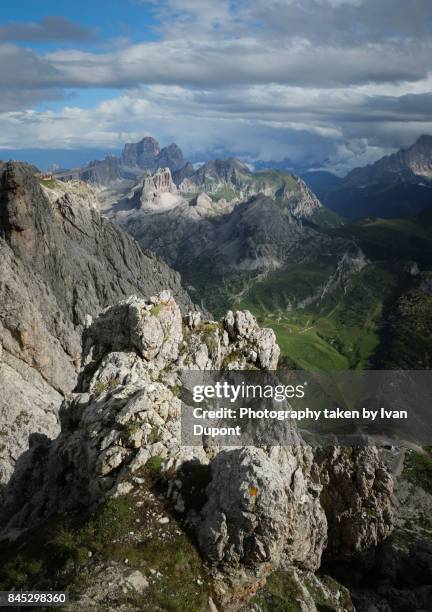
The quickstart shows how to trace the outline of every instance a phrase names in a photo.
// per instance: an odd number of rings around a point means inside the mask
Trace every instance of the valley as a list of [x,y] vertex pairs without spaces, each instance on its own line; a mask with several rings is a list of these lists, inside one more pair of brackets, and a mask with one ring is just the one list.
[[[423,272],[432,269],[432,216],[428,210],[402,218],[369,217],[353,223],[345,220],[323,205],[301,179],[285,171],[264,169],[254,172],[236,159],[216,160],[195,169],[177,151],[173,163],[164,151],[163,159],[174,168],[156,169],[161,150],[157,141],[128,146],[128,151],[142,150],[148,152],[138,160],[127,156],[129,177],[94,184],[94,173],[91,182],[97,191],[103,213],[137,239],[142,246],[158,254],[181,273],[183,282],[194,301],[218,317],[229,308],[244,308],[251,311],[260,323],[273,329],[281,346],[283,363],[292,368],[311,370],[361,369],[386,366],[391,362],[384,356],[389,343],[388,319],[404,295],[422,285]],[[429,323],[430,313],[423,308],[421,316]],[[184,161],[184,167],[178,168],[179,160]],[[65,179],[62,174],[54,180]]]
[[[284,363],[293,368],[316,370],[384,367],[383,351],[388,333],[387,318],[398,299],[421,284],[422,271],[432,270],[432,216],[427,210],[415,213],[427,200],[403,208],[396,202],[391,215],[406,213],[404,218],[368,216],[371,211],[379,213],[372,197],[362,212],[363,219],[355,222],[338,215],[333,200],[328,209],[307,186],[309,179],[328,202],[334,193],[355,209],[356,196],[348,192],[368,176],[373,181],[391,180],[388,193],[427,189],[420,181],[428,180],[429,140],[425,137],[409,150],[364,172],[354,171],[344,180],[333,181],[330,174],[305,174],[306,182],[289,172],[264,168],[254,171],[234,158],[210,161],[194,168],[175,144],[162,149],[154,139],[145,138],[138,143],[126,145],[120,158],[107,158],[80,171],[78,175],[92,184],[97,191],[103,214],[122,227],[144,247],[156,253],[181,274],[183,281],[193,300],[218,317],[229,308],[248,308],[263,325],[273,328],[281,347]],[[116,173],[106,174],[106,168],[115,165]],[[414,171],[424,173],[416,182]],[[71,178],[64,174],[54,178],[63,180]],[[168,165],[164,168],[158,167],[161,160]],[[375,197],[384,200],[377,190]]]

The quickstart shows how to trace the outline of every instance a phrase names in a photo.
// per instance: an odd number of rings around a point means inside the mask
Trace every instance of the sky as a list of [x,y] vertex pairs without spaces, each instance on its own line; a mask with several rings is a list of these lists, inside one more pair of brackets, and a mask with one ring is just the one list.
[[330,170],[342,175],[353,167],[367,164],[401,147],[409,146],[420,134],[432,134],[432,0],[122,0],[17,0],[2,5],[0,26],[0,158],[26,159],[43,167],[53,163],[71,167],[121,149],[124,144],[151,135],[165,145],[175,141],[193,162],[232,154],[250,162],[288,159],[291,166]]

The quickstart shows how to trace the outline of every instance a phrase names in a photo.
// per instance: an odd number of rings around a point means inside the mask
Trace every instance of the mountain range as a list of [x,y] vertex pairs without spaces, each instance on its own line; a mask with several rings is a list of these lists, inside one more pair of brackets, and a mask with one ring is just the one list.
[[311,187],[326,206],[346,219],[355,220],[368,217],[398,218],[418,214],[424,210],[432,207],[432,136],[423,135],[412,146],[380,159],[373,164],[350,171],[346,177],[342,179],[330,173],[320,172],[309,172],[302,175],[307,184]]
[[[116,163],[122,168],[122,178],[95,185],[103,213],[137,239],[142,246],[155,252],[182,274],[183,280],[194,300],[217,314],[230,307],[247,307],[264,323],[275,329],[285,357],[295,367],[347,368],[371,366],[383,341],[381,332],[388,305],[416,283],[415,277],[407,272],[414,260],[425,271],[431,269],[428,238],[422,238],[418,250],[410,234],[418,224],[414,214],[424,206],[411,195],[419,189],[427,198],[430,191],[427,180],[430,139],[423,136],[415,146],[367,170],[367,176],[394,181],[391,186],[372,182],[368,187],[359,182],[360,169],[344,179],[322,172],[304,174],[303,179],[289,172],[273,169],[251,170],[250,166],[232,158],[212,160],[195,167],[178,154],[174,154],[173,168],[180,158],[184,166],[172,171],[168,166],[154,170],[155,161],[161,150],[155,140],[146,138],[135,145],[127,145],[127,159],[136,166],[122,166],[123,154]],[[406,235],[399,234],[394,244],[386,239],[390,229],[384,221],[369,225],[351,223],[330,209],[338,199],[351,210],[345,217],[409,216],[413,220]],[[387,199],[394,191],[398,197],[389,212]],[[323,205],[307,184],[311,184],[327,205]],[[387,253],[378,245],[386,240]],[[405,193],[408,204],[401,205]]]
[[104,207],[105,214],[133,235],[142,246],[157,253],[182,274],[183,279],[195,299],[214,312],[220,313],[242,296],[246,298],[257,284],[306,265],[316,268],[317,274],[313,281],[303,287],[294,287],[289,291],[283,288],[287,306],[317,300],[344,260],[344,277],[349,275],[350,263],[356,270],[364,259],[358,248],[348,240],[330,237],[319,230],[336,226],[340,223],[339,218],[324,207],[299,177],[279,171],[252,171],[236,159],[208,161],[185,178],[174,171],[177,186],[168,167],[144,176],[129,192],[110,208]]
[[80,179],[97,187],[105,187],[112,182],[124,179],[134,179],[142,174],[143,170],[154,171],[162,167],[168,167],[172,172],[180,170],[186,166],[193,168],[184,158],[181,149],[174,143],[161,148],[157,140],[151,137],[145,137],[136,143],[126,143],[120,157],[109,155],[102,160],[94,160],[84,167],[55,173],[57,178],[66,180],[74,178]]
[[[296,444],[286,447],[225,447],[207,443],[187,446],[181,444],[181,414],[189,404],[182,374],[249,370],[251,375],[283,366],[291,381],[295,369],[423,369],[432,367],[432,211],[397,219],[367,218],[351,224],[327,208],[299,176],[275,169],[254,171],[236,159],[213,160],[194,168],[174,145],[161,149],[154,138],[126,145],[122,154],[71,172],[49,175],[23,163],[0,163],[0,585],[0,590],[50,589],[74,592],[81,609],[128,610],[174,610],[181,599],[193,610],[333,610],[337,612],[377,609],[425,609],[430,599],[430,517],[432,510],[430,451],[365,448],[313,448],[303,442],[300,429],[288,424]],[[328,191],[334,188],[332,176],[323,175]],[[414,164],[412,152],[397,163]],[[427,160],[412,167],[426,173]],[[405,607],[394,608],[395,596]]]

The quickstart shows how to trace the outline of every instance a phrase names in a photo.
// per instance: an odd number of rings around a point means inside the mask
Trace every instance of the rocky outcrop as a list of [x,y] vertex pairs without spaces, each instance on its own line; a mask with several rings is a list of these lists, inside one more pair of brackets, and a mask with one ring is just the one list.
[[[148,296],[169,286],[182,306],[192,307],[190,300],[181,287],[179,275],[150,253],[145,253],[133,239],[100,215],[98,201],[90,186],[79,181],[65,182],[39,179],[28,165],[8,162],[2,172],[0,189],[0,341],[3,347],[3,363],[0,367],[3,379],[22,383],[8,386],[9,392],[2,400],[0,429],[4,434],[1,445],[5,447],[1,462],[2,482],[6,481],[20,452],[26,448],[29,432],[44,431],[50,435],[58,431],[57,417],[60,395],[70,392],[75,387],[80,361],[82,329],[89,317],[97,315],[103,308],[130,294]],[[42,403],[44,395],[46,399],[45,408]]]
[[228,321],[200,323],[197,313],[188,314],[185,331],[180,309],[168,291],[147,300],[132,297],[103,311],[83,333],[83,365],[79,382],[79,391],[63,404],[60,415],[62,430],[60,436],[52,443],[44,436],[33,436],[30,451],[18,461],[17,468],[5,494],[2,524],[10,530],[26,528],[55,514],[93,506],[107,495],[129,492],[136,482],[136,478],[152,458],[160,459],[163,471],[175,470],[187,461],[196,460],[205,465],[209,460],[203,448],[182,447],[180,439],[180,400],[175,392],[180,383],[178,375],[189,360],[196,369],[220,369],[229,356],[234,354],[244,367],[260,367],[266,357],[266,365],[276,367],[279,353],[272,330],[260,330],[250,313],[243,313],[248,322],[247,326],[231,327]]
[[[30,449],[19,458],[13,475],[4,492],[0,515],[1,538],[10,539],[23,536],[32,528],[61,517],[83,515],[105,500],[127,495],[133,504],[151,487],[157,470],[160,499],[169,515],[158,519],[161,525],[179,520],[175,532],[192,531],[214,582],[214,592],[221,609],[236,610],[247,604],[273,571],[284,571],[296,585],[299,601],[310,602],[310,610],[316,610],[313,593],[319,592],[321,600],[330,601],[337,595],[312,573],[320,567],[322,555],[344,560],[365,553],[385,539],[392,529],[391,500],[392,480],[374,448],[347,453],[338,448],[316,453],[302,441],[294,422],[290,423],[293,446],[261,448],[225,448],[209,444],[204,438],[201,446],[182,446],[180,432],[182,403],[188,395],[179,396],[184,369],[276,369],[279,352],[273,331],[260,328],[249,311],[230,312],[219,321],[207,321],[195,310],[184,315],[167,290],[146,300],[133,296],[105,309],[86,328],[83,335],[82,367],[77,388],[63,403],[60,413],[61,433],[54,441],[39,433],[30,437]],[[336,592],[349,603],[349,597],[340,589]]]
[[121,158],[121,163],[127,167],[137,167],[143,170],[154,171],[161,167],[167,167],[172,171],[177,171],[184,167],[187,163],[180,148],[173,143],[166,147],[160,148],[158,141],[151,137],[145,137],[137,143],[127,143],[124,147]]
[[393,491],[393,480],[375,447],[355,448],[333,448],[319,452],[316,458],[320,469],[320,481],[323,486],[321,501],[326,513],[329,527],[326,554],[329,559],[350,559],[373,550],[390,535],[394,526],[394,517],[392,497]]
[[182,200],[177,194],[177,189],[172,180],[170,169],[168,168],[162,168],[152,175],[146,174],[143,181],[139,199],[139,203],[138,207],[141,209],[150,209],[163,210],[171,208],[179,204]]
[[287,567],[293,563],[301,567],[315,570],[320,566],[321,556],[327,537],[327,527],[325,515],[319,500],[320,487],[311,480],[312,450],[300,445],[294,448],[283,449],[276,447],[268,452],[258,448],[247,448],[221,451],[211,464],[212,480],[207,489],[208,501],[202,511],[203,518],[198,531],[198,540],[203,553],[215,564],[223,568],[235,569],[244,566],[259,573],[271,567]]
[[59,428],[58,410],[63,397],[41,375],[38,371],[15,357],[9,352],[3,351],[0,343],[0,386],[1,390],[0,401],[0,486],[9,481],[12,474],[17,460],[26,447],[30,435],[34,433],[44,434],[53,439],[58,434]]
[[161,168],[155,173],[146,172],[140,182],[136,184],[124,198],[119,200],[114,207],[116,219],[121,220],[125,223],[125,219],[134,219],[144,213],[147,215],[153,213],[165,212],[177,207],[185,205],[185,201],[178,192],[177,188],[172,179],[170,168]]

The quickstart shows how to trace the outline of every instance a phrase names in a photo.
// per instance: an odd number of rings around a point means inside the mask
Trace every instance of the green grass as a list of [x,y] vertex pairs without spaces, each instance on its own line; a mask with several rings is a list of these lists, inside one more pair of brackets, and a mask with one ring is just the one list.
[[[140,609],[148,611],[161,610],[172,612],[194,612],[207,609],[209,592],[208,587],[209,580],[199,555],[186,535],[180,531],[174,520],[163,526],[163,536],[159,535],[161,528],[156,519],[163,511],[159,503],[145,496],[141,505],[137,505],[137,498],[123,497],[108,500],[88,517],[75,517],[67,522],[51,521],[26,539],[2,546],[0,552],[0,590],[31,590],[36,588],[50,590],[65,590],[72,594],[83,592],[92,581],[92,568],[117,563],[124,568],[124,559],[128,559],[127,568],[138,569],[148,577],[150,585],[142,595],[133,591],[120,595],[117,605],[135,605]],[[161,575],[161,579],[153,579],[150,569]]]
[[239,193],[233,188],[227,186],[214,193],[209,192],[208,194],[211,199],[216,202],[221,201],[219,200],[225,199],[226,201],[230,201],[239,196]]
[[105,391],[109,390],[111,391],[115,389],[119,384],[119,383],[118,379],[112,379],[108,381],[99,381],[95,383],[94,389],[97,394],[100,395]]
[[312,216],[311,221],[317,225],[322,228],[333,228],[338,227],[344,224],[345,222],[343,218],[333,211],[323,206],[315,211]]
[[405,458],[403,475],[407,480],[420,487],[430,494],[432,494],[432,454],[430,448],[424,449],[423,453],[412,450],[407,451]]
[[[257,605],[262,612],[299,612],[305,608],[305,598],[299,584],[290,571],[277,571],[270,574],[264,587],[254,597],[250,603]],[[330,612],[342,607],[348,612],[355,612],[348,590],[336,581],[328,576],[319,576],[320,582],[309,579],[307,574],[300,578],[313,600],[318,610],[325,612]]]
[[[432,212],[407,219],[367,219],[358,223],[325,230],[329,235],[355,238],[373,262],[351,278],[346,291],[340,288],[321,301],[300,309],[299,303],[303,299],[314,295],[334,271],[334,260],[324,258],[314,262],[304,262],[271,272],[264,279],[256,272],[236,272],[225,277],[215,276],[213,261],[202,261],[200,267],[182,270],[183,276],[192,287],[192,297],[211,311],[217,317],[223,315],[227,309],[248,309],[256,316],[260,324],[274,328],[285,362],[293,367],[315,370],[399,367],[406,369],[432,368],[432,295],[409,289],[414,280],[403,269],[401,259],[432,265]],[[274,176],[272,172],[261,175],[264,182]]]
[[54,520],[52,525],[45,525],[23,543],[19,542],[3,548],[0,554],[0,590],[7,590],[11,588],[24,589],[37,585],[66,586],[74,581],[89,558],[89,552],[95,553],[105,550],[108,544],[128,531],[134,524],[134,514],[126,497],[109,500],[88,518],[83,520],[81,527],[75,527],[75,518],[69,523]]
[[348,291],[337,290],[324,300],[302,309],[295,305],[299,300],[314,294],[319,286],[323,285],[333,271],[333,263],[324,259],[319,262],[306,262],[286,269],[273,272],[263,280],[258,280],[250,273],[238,273],[226,279],[208,277],[204,261],[200,269],[195,271],[191,281],[197,289],[197,296],[204,297],[204,305],[217,316],[223,315],[228,308],[250,310],[257,318],[260,325],[274,328],[282,354],[292,365],[300,369],[315,370],[358,368],[362,369],[371,367],[375,353],[381,340],[383,307],[398,286],[397,275],[384,265],[374,264],[366,267],[352,278]]
[[159,472],[161,468],[162,464],[162,458],[159,456],[153,456],[147,461],[146,466],[147,469],[153,472]]
[[288,319],[280,323],[270,319],[264,319],[263,324],[272,328],[275,332],[281,350],[281,354],[288,357],[295,362],[298,368],[306,370],[334,370],[347,369],[349,365],[347,358],[341,354],[328,343],[320,338],[315,329],[308,329],[307,323],[305,327],[290,323]]
[[157,317],[160,313],[162,309],[162,305],[160,304],[156,304],[152,306],[150,312],[151,316]]
[[323,259],[319,262],[309,262],[291,266],[282,270],[277,270],[261,281],[253,284],[242,300],[235,306],[238,308],[245,304],[258,311],[268,311],[275,312],[279,310],[286,310],[288,306],[314,294],[319,286],[325,282],[334,270],[334,264]]
[[289,572],[278,571],[271,574],[267,579],[265,587],[258,592],[250,603],[257,605],[262,612],[301,612],[302,608],[301,601],[303,601],[302,592],[296,581]]
[[[240,303],[238,307],[251,309],[261,325],[271,327],[275,332],[282,356],[293,367],[309,370],[334,370],[358,368],[363,369],[372,366],[372,359],[379,344],[382,324],[381,318],[384,303],[395,287],[395,277],[385,269],[374,265],[367,267],[354,278],[348,292],[338,291],[321,303],[314,304],[304,309],[286,310],[291,296],[283,293],[283,288],[288,281],[285,276],[284,283],[272,278],[266,282],[256,284],[250,294]],[[303,278],[301,269],[297,270],[299,282],[305,277],[312,284],[319,278],[320,270],[311,266],[305,269]],[[274,292],[270,285],[275,282]],[[293,287],[292,281],[288,286]]]
[[56,186],[56,181],[53,179],[45,179],[39,178],[39,183],[45,187],[50,189],[54,189]]

